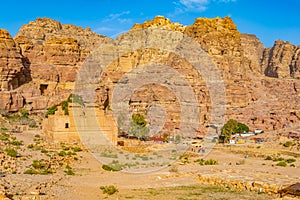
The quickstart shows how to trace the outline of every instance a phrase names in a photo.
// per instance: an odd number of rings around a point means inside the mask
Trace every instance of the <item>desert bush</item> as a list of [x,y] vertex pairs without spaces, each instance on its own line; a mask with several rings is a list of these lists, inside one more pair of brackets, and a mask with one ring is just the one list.
[[54,115],[57,110],[58,110],[57,105],[55,105],[47,109],[47,111],[45,116],[47,119],[49,115]]
[[72,169],[67,169],[64,171],[66,175],[75,175],[75,174]]
[[62,110],[64,111],[64,115],[69,115],[68,104],[70,103],[67,101],[63,101],[62,103],[61,101]]
[[27,118],[29,116],[29,112],[26,110],[21,110],[20,113],[21,113],[21,117],[23,117]]
[[6,148],[5,151],[6,152],[8,156],[15,157],[17,157],[18,153],[17,150],[16,150],[12,148]]
[[44,149],[41,149],[41,153],[46,153],[44,154],[48,153],[48,150]]
[[15,141],[11,141],[10,144],[15,146],[19,146],[23,145],[23,141],[13,140]]
[[10,135],[6,133],[1,133],[0,138],[0,140],[4,141],[8,141],[10,137]]
[[81,152],[83,150],[79,147],[72,147],[71,150],[72,148],[73,152]]
[[32,167],[36,169],[41,169],[42,167],[42,165],[40,161],[38,160],[33,160]]
[[79,105],[84,105],[84,102],[81,96],[76,94],[70,94],[67,100],[67,102],[71,102],[81,104]]
[[207,160],[204,162],[204,165],[217,165],[218,163],[218,161],[211,159]]
[[200,164],[201,165],[218,165],[218,161],[212,159],[206,160],[202,159],[198,159],[198,160],[193,161],[196,162]]
[[287,164],[288,163],[291,163],[296,162],[296,159],[290,158],[288,159],[286,159]]
[[121,164],[116,160],[112,161],[112,163],[108,164],[106,164],[102,165],[102,169],[106,170],[107,171],[120,171],[122,170],[124,166]]
[[276,157],[278,158],[273,158],[274,163],[275,162],[280,161],[284,161],[284,158],[280,157]]
[[110,185],[108,186],[101,186],[100,189],[102,190],[103,194],[113,195],[114,194],[119,191],[118,190],[114,185]]
[[281,161],[277,163],[277,166],[286,167],[287,165],[288,164],[284,161]]
[[58,154],[59,156],[63,156],[62,157],[67,155],[68,154],[64,151],[60,151]]
[[31,169],[29,169],[25,171],[22,173],[27,174],[32,174],[30,175],[35,174],[39,174],[39,172],[35,170]]
[[286,142],[282,145],[285,147],[289,147],[293,145],[293,142],[289,141]]
[[268,156],[264,159],[267,160],[272,160],[274,159],[270,156]]

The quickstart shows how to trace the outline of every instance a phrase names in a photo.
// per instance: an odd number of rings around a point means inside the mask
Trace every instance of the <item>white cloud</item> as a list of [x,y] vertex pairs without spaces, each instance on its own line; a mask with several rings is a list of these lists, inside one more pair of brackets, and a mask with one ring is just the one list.
[[99,27],[95,29],[96,32],[100,32],[101,33],[106,32],[110,32],[116,30],[110,27]]
[[209,5],[209,0],[180,0],[179,2],[183,7],[184,5],[184,10],[197,11],[205,11],[207,8],[208,3]]
[[213,1],[214,2],[221,3],[225,3],[234,2],[237,0],[178,0],[180,1],[173,2],[176,6],[176,13],[189,12],[202,12],[208,9],[209,4]]
[[113,21],[121,23],[130,23],[133,21],[129,18],[124,18],[123,16],[129,15],[130,13],[130,11],[123,11],[125,12],[115,13],[109,14],[109,15],[101,21],[104,23],[105,23]]

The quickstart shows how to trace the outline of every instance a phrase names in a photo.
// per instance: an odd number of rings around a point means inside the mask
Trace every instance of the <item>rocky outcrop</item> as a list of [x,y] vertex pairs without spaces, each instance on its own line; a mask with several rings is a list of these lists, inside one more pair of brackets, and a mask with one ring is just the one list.
[[[2,49],[0,53],[1,61],[1,91],[15,90],[10,92],[2,92],[1,95],[0,109],[12,111],[20,110],[25,106],[33,110],[44,110],[50,105],[57,104],[67,97],[73,88],[74,83],[77,72],[87,55],[100,43],[111,39],[97,34],[93,32],[88,28],[84,28],[71,25],[64,25],[57,21],[47,18],[39,18],[32,22],[22,26],[19,32],[14,39],[5,31],[1,31],[0,42]],[[30,84],[20,87],[24,83],[31,81]]]
[[[15,38],[16,41],[19,38],[23,39],[26,38],[33,43],[31,44],[36,45],[42,44],[49,39],[58,38],[67,38],[71,37],[78,41],[78,43],[82,48],[90,51],[94,48],[101,42],[104,40],[110,40],[106,37],[92,32],[90,28],[84,28],[72,25],[66,24],[62,24],[55,20],[48,18],[37,18],[36,21],[33,21],[28,24],[22,26]],[[22,50],[23,52],[23,47]]]
[[[58,21],[47,18],[38,18],[34,21],[22,26],[15,38],[16,43],[20,46],[23,55],[27,57],[31,64],[32,72],[32,78],[44,80],[49,76],[48,69],[45,73],[38,68],[48,68],[46,67],[54,68],[54,77],[59,76],[59,81],[62,82],[70,81],[75,82],[74,78],[77,70],[80,66],[88,54],[100,43],[111,39],[97,34],[93,32],[88,28],[84,28],[66,24],[62,24]],[[61,70],[61,67],[74,67],[72,70]],[[70,76],[70,71],[74,72]]]
[[187,27],[184,33],[193,38],[211,55],[213,60],[215,64],[219,69],[225,79],[247,79],[249,74],[252,72],[249,65],[250,61],[244,56],[244,50],[242,45],[241,36],[236,26],[233,22],[230,17],[221,18],[217,17],[212,19],[202,18],[197,18],[193,25]]
[[2,29],[0,29],[0,91],[7,91],[12,90],[29,81],[30,80],[29,71],[27,67],[27,62],[26,64],[25,60],[20,53],[20,50],[10,35],[6,30]]
[[[142,24],[137,24],[133,26],[133,29],[138,28],[159,28],[181,32],[189,36],[201,45],[201,46],[212,58],[222,74],[224,78],[229,79],[235,78],[242,79],[248,78],[248,74],[256,70],[259,66],[258,60],[255,56],[250,56],[254,50],[256,55],[261,53],[261,46],[255,47],[255,45],[259,43],[259,41],[249,37],[244,36],[242,41],[242,36],[238,31],[236,26],[233,22],[230,17],[220,18],[219,17],[211,19],[207,18],[197,18],[193,24],[189,26],[184,26],[177,23],[173,23],[168,19],[160,16]],[[249,45],[252,45],[250,53],[248,50],[244,54],[244,47],[248,41],[246,41],[247,39],[252,40]]]
[[243,56],[247,58],[250,62],[250,66],[249,66],[252,72],[255,73],[264,74],[264,71],[262,67],[261,66],[261,60],[263,55],[264,49],[264,47],[262,43],[255,35],[249,34],[241,34],[241,43],[244,55]]
[[147,28],[160,28],[168,30],[178,31],[180,32],[184,32],[185,28],[186,27],[179,23],[178,22],[174,23],[171,22],[170,19],[166,18],[162,16],[157,16],[152,20],[147,21],[142,24],[135,24],[132,28],[132,29]]
[[300,59],[300,46],[296,47],[295,45],[279,40],[277,40],[272,48],[266,48],[264,51],[262,61],[262,66],[264,69],[265,75],[270,77],[281,78],[295,78],[299,79]]
[[[251,129],[260,128],[266,130],[279,129],[299,121],[300,117],[299,97],[300,85],[299,80],[294,80],[300,77],[300,48],[287,42],[279,41],[275,42],[274,47],[264,49],[262,44],[256,36],[247,34],[240,34],[236,26],[229,17],[209,19],[205,18],[197,18],[191,26],[184,26],[178,23],[172,23],[169,19],[159,16],[142,24],[134,24],[133,29],[157,28],[178,31],[187,35],[199,43],[212,59],[222,75],[226,90],[226,99],[227,119],[233,118],[249,125]],[[43,111],[51,105],[57,104],[66,99],[74,87],[75,78],[87,55],[99,44],[103,42],[113,42],[113,40],[94,33],[89,29],[64,24],[48,18],[40,18],[23,26],[13,40],[6,31],[0,30],[1,94],[0,108],[11,111],[16,111],[24,108],[36,111]],[[199,102],[201,126],[198,131],[204,130],[209,123],[211,118],[210,114],[211,110],[210,93],[203,79],[186,60],[175,54],[155,49],[146,49],[122,55],[116,62],[111,64],[97,89],[97,102],[101,108],[105,108],[107,103],[110,99],[114,84],[118,82],[123,75],[137,66],[153,62],[170,66],[185,77],[192,87]],[[158,100],[167,110],[165,131],[179,128],[180,117],[178,101],[168,89],[155,84],[141,88],[134,93],[130,102],[130,109],[146,113],[148,108]],[[124,38],[120,37],[116,42],[120,41],[130,44],[132,38]],[[179,84],[178,80],[170,78],[169,80]],[[293,80],[287,80],[282,78],[296,78]],[[279,77],[277,79],[269,77]]]
[[[264,74],[266,67],[260,63],[266,63],[266,56],[270,50],[264,49],[263,45],[256,36],[247,34],[240,34],[235,25],[229,17],[209,19],[205,18],[197,18],[192,26],[181,26],[180,30],[167,19],[158,17],[143,24],[134,26],[133,28],[159,28],[179,31],[184,33],[195,39],[211,57],[223,76],[226,87],[226,95],[227,119],[236,119],[249,125],[251,129],[259,128],[266,130],[273,130],[280,129],[294,123],[300,119],[300,113],[296,112],[300,100],[297,94],[299,81],[282,81],[278,79],[270,79],[265,77]],[[210,109],[209,93],[204,83],[200,88],[194,88],[194,91],[201,93],[198,97],[201,102],[201,108],[206,114],[201,117],[202,127],[203,131],[210,119],[209,113]],[[179,63],[181,69],[180,73],[187,70],[187,64],[183,62],[179,62],[179,58],[169,66],[175,63]],[[293,56],[287,63],[291,62],[295,66],[299,62],[297,56]],[[191,77],[200,87],[201,77]],[[150,93],[144,90],[139,97],[142,102],[146,94]],[[131,102],[134,108],[139,101],[135,94],[134,101]],[[178,119],[177,113],[173,113],[175,117],[172,119]],[[144,103],[145,108],[152,103],[147,102],[150,104]],[[130,59],[142,57],[141,54]],[[297,67],[293,67],[293,71],[297,72]],[[154,60],[159,60],[159,56]],[[297,50],[294,47],[293,51]],[[292,53],[290,56],[296,54]],[[132,63],[139,63],[138,61]]]

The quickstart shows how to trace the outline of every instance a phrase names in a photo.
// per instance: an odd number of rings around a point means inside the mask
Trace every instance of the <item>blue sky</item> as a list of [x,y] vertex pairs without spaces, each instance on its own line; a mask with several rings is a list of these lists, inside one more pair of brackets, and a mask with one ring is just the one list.
[[89,27],[97,33],[113,37],[131,28],[136,23],[140,23],[152,19],[157,15],[162,15],[169,18],[174,22],[179,22],[185,25],[192,24],[197,17],[203,17],[230,16],[236,24],[240,32],[244,32],[254,34],[263,42],[266,47],[272,46],[275,40],[280,39],[291,42],[296,45],[300,45],[300,0],[233,0],[113,0],[55,0],[47,1],[29,0],[25,1],[11,0],[1,2],[0,27],[6,29],[14,36],[22,25],[34,20],[38,17],[47,17],[55,19],[63,23],[68,23],[84,27]]

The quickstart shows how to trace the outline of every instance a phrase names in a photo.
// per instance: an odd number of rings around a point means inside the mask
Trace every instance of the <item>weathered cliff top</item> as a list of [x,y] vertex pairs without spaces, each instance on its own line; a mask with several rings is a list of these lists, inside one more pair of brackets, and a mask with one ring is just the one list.
[[69,38],[71,37],[77,40],[78,42],[84,49],[91,50],[100,42],[104,40],[109,39],[107,37],[97,34],[89,28],[84,28],[73,25],[67,24],[62,24],[55,20],[48,18],[37,18],[36,20],[22,26],[20,30],[16,36],[15,35],[15,40],[18,40],[20,37],[29,39],[34,45],[44,43],[42,42],[54,38]]

